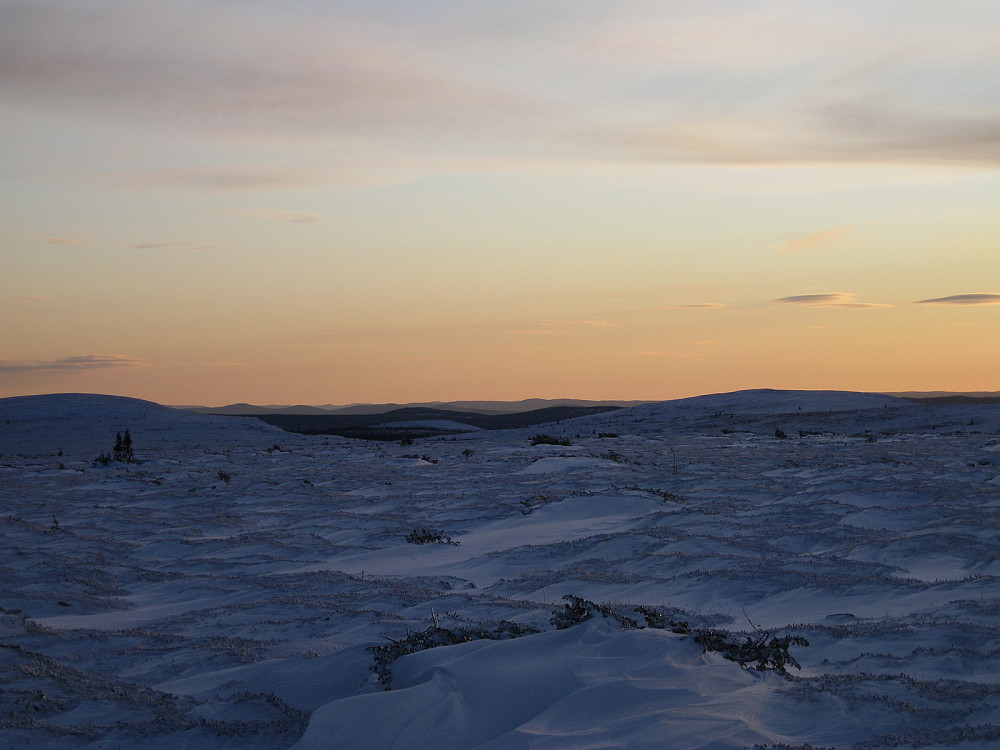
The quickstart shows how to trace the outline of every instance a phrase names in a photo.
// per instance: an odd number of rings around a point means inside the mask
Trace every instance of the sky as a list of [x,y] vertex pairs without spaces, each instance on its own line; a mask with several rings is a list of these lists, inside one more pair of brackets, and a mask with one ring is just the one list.
[[1000,4],[993,0],[696,0],[535,0],[531,2],[342,0],[0,0],[0,397],[52,392],[112,393],[172,404],[325,404],[519,398],[662,399],[760,387],[883,391],[1000,389]]

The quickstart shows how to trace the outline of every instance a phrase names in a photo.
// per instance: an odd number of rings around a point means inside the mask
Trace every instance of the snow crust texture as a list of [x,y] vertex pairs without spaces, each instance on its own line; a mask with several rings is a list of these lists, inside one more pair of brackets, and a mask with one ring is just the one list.
[[[539,429],[473,432],[401,445],[284,433],[254,420],[191,414],[132,399],[74,394],[0,399],[0,748],[489,748],[664,748],[720,750],[742,748],[998,748],[1000,736],[1000,408],[988,405],[928,406],[872,394],[754,391],[651,404],[542,427],[571,445],[529,445]],[[621,612],[642,604],[696,627],[800,636],[811,645],[793,649],[801,668],[784,675],[747,669],[701,648],[688,633],[645,627],[630,629],[601,614],[561,630],[552,617],[569,593]],[[371,649],[432,627],[526,634],[499,640],[474,640],[411,653],[391,663],[391,691],[375,676]],[[138,463],[93,464],[129,428]],[[428,543],[407,543],[415,529],[433,530]]]

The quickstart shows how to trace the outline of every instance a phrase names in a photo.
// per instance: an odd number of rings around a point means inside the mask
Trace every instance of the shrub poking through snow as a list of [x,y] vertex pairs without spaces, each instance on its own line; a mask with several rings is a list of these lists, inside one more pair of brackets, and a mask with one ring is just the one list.
[[805,638],[798,636],[790,636],[778,637],[767,631],[758,630],[754,635],[745,635],[741,641],[740,636],[723,631],[710,629],[694,632],[694,641],[703,647],[704,651],[716,652],[728,660],[736,662],[744,669],[754,669],[758,671],[773,670],[783,675],[787,674],[786,665],[801,669],[799,663],[789,652],[790,645],[804,646],[810,645]]
[[541,632],[536,629],[508,621],[503,621],[491,629],[477,627],[445,628],[434,625],[425,630],[407,634],[402,640],[395,640],[383,635],[390,643],[367,647],[366,651],[373,653],[374,663],[370,669],[387,690],[391,689],[392,675],[391,666],[394,661],[406,655],[434,648],[479,640],[507,640]]
[[[657,629],[668,629],[680,635],[691,635],[695,643],[701,646],[705,652],[715,652],[746,669],[754,669],[759,671],[772,670],[787,676],[787,666],[801,669],[799,662],[788,652],[791,645],[806,647],[810,644],[804,637],[791,635],[779,637],[761,629],[751,623],[755,631],[753,635],[735,634],[720,629],[692,629],[687,622],[670,618],[655,608],[640,605],[632,607],[633,611],[644,619],[648,628]],[[564,595],[565,604],[562,610],[556,611],[550,621],[557,629],[567,629],[598,615],[616,620],[624,630],[643,628],[638,621],[613,609],[610,604],[600,604],[572,595]]]
[[596,615],[616,620],[624,630],[637,629],[641,627],[637,621],[613,610],[610,604],[600,604],[572,595],[565,595],[561,598],[567,601],[562,610],[556,611],[549,622],[558,629],[565,629],[590,619]]
[[677,620],[668,617],[663,613],[652,607],[640,605],[633,609],[644,618],[648,628],[659,629],[668,629],[675,633],[687,635],[691,633],[691,629],[687,621]]
[[443,531],[438,531],[422,527],[418,527],[407,534],[406,541],[413,544],[448,544],[459,545],[460,543],[445,535]]
[[539,433],[530,438],[529,441],[532,446],[543,445],[570,446],[571,444],[570,440],[565,438],[560,438],[541,433]]

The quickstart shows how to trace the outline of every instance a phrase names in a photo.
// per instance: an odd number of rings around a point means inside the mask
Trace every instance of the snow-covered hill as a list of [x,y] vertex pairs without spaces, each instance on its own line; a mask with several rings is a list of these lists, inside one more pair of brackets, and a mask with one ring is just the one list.
[[840,391],[786,391],[762,389],[704,396],[644,405],[574,421],[570,427],[577,430],[588,424],[596,429],[653,434],[661,432],[718,434],[723,431],[746,431],[771,435],[778,429],[791,436],[800,432],[850,435],[860,433],[902,433],[995,432],[1000,430],[1000,404],[947,405],[919,403],[886,395]]
[[[63,394],[0,401],[0,747],[51,748],[713,748],[994,748],[1000,746],[1000,421],[995,406],[931,407],[873,394],[755,391],[665,402],[523,430],[473,432],[401,445],[282,433],[258,422],[186,413],[131,399]],[[717,647],[766,635],[808,640],[787,642],[788,674],[742,668]],[[141,463],[94,466],[91,460],[129,428]],[[529,444],[538,431],[568,439],[572,445]],[[418,642],[457,643],[422,650]]]
[[252,418],[206,416],[160,405],[153,402],[131,398],[91,394],[67,393],[0,399],[0,454],[62,451],[66,456],[92,458],[112,447],[116,433],[129,429],[140,450],[154,445],[160,448],[176,445],[259,445],[281,439],[286,433]]

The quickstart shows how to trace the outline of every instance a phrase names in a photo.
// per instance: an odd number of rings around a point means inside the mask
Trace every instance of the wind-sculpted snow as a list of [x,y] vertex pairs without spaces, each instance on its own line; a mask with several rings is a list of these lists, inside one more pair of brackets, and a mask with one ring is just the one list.
[[[533,430],[469,433],[399,445],[282,433],[254,421],[188,414],[129,399],[72,395],[0,400],[0,748],[494,748],[996,748],[1000,742],[1000,424],[996,406],[931,407],[869,394],[750,392],[648,405],[544,427],[572,445],[529,445]],[[756,672],[701,648],[692,635],[653,628],[623,629],[619,619],[597,616],[561,630],[552,624],[568,593],[613,612],[644,604],[696,628],[799,637],[810,645],[790,647],[802,670]],[[522,637],[474,640],[411,653],[391,663],[391,691],[375,676],[371,650],[433,627],[463,632],[518,632]],[[93,464],[125,428],[131,431],[137,463]],[[448,543],[412,543],[420,529],[431,529]]]

